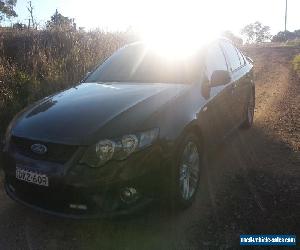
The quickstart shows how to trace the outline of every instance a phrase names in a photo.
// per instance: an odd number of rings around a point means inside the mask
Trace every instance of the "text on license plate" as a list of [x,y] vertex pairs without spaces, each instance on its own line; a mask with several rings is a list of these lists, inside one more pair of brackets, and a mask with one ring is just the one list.
[[34,172],[23,169],[17,167],[16,170],[16,178],[23,181],[39,185],[44,186],[49,186],[48,178],[47,176],[43,174],[39,174]]

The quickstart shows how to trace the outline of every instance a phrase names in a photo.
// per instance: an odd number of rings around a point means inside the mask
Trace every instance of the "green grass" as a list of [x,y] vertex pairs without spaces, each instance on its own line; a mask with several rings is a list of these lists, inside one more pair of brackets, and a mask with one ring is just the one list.
[[300,53],[299,55],[295,56],[292,62],[293,68],[293,69],[299,78],[300,76]]

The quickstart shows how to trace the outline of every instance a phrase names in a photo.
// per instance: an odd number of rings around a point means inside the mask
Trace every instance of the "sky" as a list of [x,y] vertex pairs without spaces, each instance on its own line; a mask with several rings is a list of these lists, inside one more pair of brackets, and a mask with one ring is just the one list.
[[[98,28],[108,31],[125,30],[129,27],[139,30],[155,30],[162,27],[167,28],[171,27],[181,30],[193,30],[202,29],[209,31],[220,32],[226,30],[230,30],[238,36],[242,27],[252,22],[259,21],[271,27],[271,33],[274,34],[284,29],[285,0],[149,0],[75,0],[32,0],[32,4],[34,8],[34,14],[38,22],[43,25],[57,9],[61,14],[75,19],[78,27],[83,27],[87,30]],[[288,0],[288,14],[287,29],[293,31],[300,28],[300,0]],[[26,23],[28,22],[29,14],[27,10],[28,0],[17,0],[16,12],[19,16],[11,21],[20,21]]]

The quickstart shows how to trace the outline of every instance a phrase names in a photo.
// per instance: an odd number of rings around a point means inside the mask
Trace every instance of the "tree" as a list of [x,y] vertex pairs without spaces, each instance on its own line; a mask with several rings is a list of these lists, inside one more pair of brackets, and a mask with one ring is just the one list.
[[27,29],[27,25],[20,22],[15,23],[13,25],[13,29],[15,29],[22,30]]
[[224,31],[222,35],[233,42],[236,45],[243,45],[243,39],[235,35],[230,31]]
[[296,30],[295,29],[294,33],[296,37],[296,38],[300,38],[300,29]]
[[270,40],[272,36],[270,34],[270,27],[268,26],[263,25],[261,22],[257,21],[254,23],[252,23],[247,25],[241,30],[241,34],[245,36],[246,36],[247,42],[248,43],[261,43]]
[[73,18],[69,18],[64,16],[61,14],[56,10],[56,12],[51,16],[51,20],[47,21],[46,26],[47,29],[54,30],[62,30],[66,31],[67,30],[76,30],[76,23],[75,23]]
[[37,26],[36,22],[34,18],[33,11],[34,7],[33,9],[32,2],[30,1],[28,1],[28,4],[27,9],[30,15],[30,20],[29,18],[28,22],[29,20],[28,25],[29,30],[32,26],[33,30],[35,28],[37,28]]
[[286,31],[282,31],[278,32],[274,37],[273,35],[272,42],[285,42],[289,40],[299,39],[300,37],[300,30],[295,30],[294,32]]
[[17,17],[17,15],[14,9],[14,8],[16,4],[17,0],[0,0],[0,22],[6,18]]
[[272,42],[285,42],[289,40],[292,40],[296,38],[294,33],[289,31],[282,31],[278,32],[274,37],[273,35]]

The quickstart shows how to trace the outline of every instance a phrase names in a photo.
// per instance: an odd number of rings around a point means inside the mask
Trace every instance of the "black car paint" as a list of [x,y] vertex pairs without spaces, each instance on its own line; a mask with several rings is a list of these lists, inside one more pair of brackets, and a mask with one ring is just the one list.
[[[245,58],[245,65],[234,72],[230,72],[231,80],[228,84],[209,88],[204,95],[201,81],[189,85],[185,84],[101,83],[82,83],[70,89],[44,99],[32,105],[23,111],[15,118],[11,131],[12,136],[29,139],[37,142],[73,145],[78,147],[75,154],[64,164],[37,160],[23,155],[12,145],[6,146],[4,169],[7,183],[16,183],[14,176],[16,164],[20,164],[29,170],[42,172],[48,175],[50,180],[50,185],[55,187],[51,192],[45,191],[45,195],[55,200],[55,195],[59,196],[59,192],[71,188],[78,191],[78,197],[85,198],[104,191],[109,194],[117,195],[121,188],[127,186],[135,186],[145,197],[152,198],[162,194],[169,184],[168,180],[172,170],[174,153],[179,140],[186,130],[192,129],[197,130],[205,149],[214,145],[243,122],[249,91],[255,87],[252,78],[252,64]],[[124,161],[111,161],[99,169],[93,169],[80,163],[80,159],[88,146],[93,144],[102,139],[118,138],[123,135],[155,128],[160,128],[158,140],[150,147],[134,154]],[[83,216],[83,212],[67,209],[43,208],[41,204],[37,205],[26,202],[43,210],[50,210],[58,214]],[[20,200],[17,193],[12,191],[7,184],[6,188],[10,196],[16,200]],[[22,186],[37,189],[46,189],[25,183],[18,183]],[[86,211],[94,215],[98,213],[104,214],[109,211]],[[121,204],[118,209],[122,211],[132,206],[127,207]],[[66,206],[73,201],[65,199]],[[62,196],[56,202],[62,202]]]
[[23,121],[15,124],[12,132],[15,136],[28,138],[38,140],[42,138],[43,140],[58,143],[77,145],[90,145],[103,138],[119,136],[129,133],[138,129],[143,121],[159,108],[186,89],[187,85],[173,84],[124,84],[112,83],[108,84],[90,83],[83,83],[79,85],[46,99],[38,104],[22,113],[18,119]]

